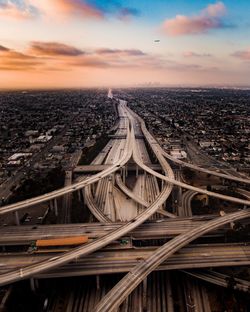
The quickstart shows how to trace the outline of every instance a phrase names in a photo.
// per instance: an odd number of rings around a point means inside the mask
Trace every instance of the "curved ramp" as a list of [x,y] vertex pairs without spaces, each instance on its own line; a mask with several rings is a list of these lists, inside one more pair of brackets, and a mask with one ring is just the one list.
[[[136,202],[143,206],[144,207],[148,207],[149,205],[149,203],[144,200],[140,197],[138,196],[134,193],[122,182],[122,178],[121,178],[120,174],[116,174],[116,182],[120,189],[128,196]],[[160,208],[156,211],[159,213],[163,215],[164,216],[172,218],[176,218],[176,215],[175,215],[164,210]]]

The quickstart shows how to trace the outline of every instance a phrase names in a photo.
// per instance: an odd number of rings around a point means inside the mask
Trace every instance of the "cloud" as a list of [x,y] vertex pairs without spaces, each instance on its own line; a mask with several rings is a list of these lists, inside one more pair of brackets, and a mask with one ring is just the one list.
[[96,50],[95,50],[77,58],[76,58],[69,63],[68,64],[75,66],[87,67],[112,68],[121,68],[138,67],[143,63],[139,64],[142,60],[146,61],[149,56],[141,50],[133,49],[119,49],[101,48]]
[[80,0],[21,0],[17,1],[11,0],[0,0],[0,15],[6,18],[21,19],[28,19],[33,18],[40,15],[40,16],[56,18],[66,17],[95,18],[103,18],[104,16],[103,12],[94,6],[89,4],[84,1]]
[[0,46],[0,68],[3,70],[27,70],[36,69],[37,66],[43,64],[42,60],[34,56],[26,54]]
[[76,56],[83,55],[84,51],[81,50],[72,46],[60,43],[54,42],[43,42],[33,41],[35,42],[31,42],[30,51],[31,53],[36,55],[53,56]]
[[[26,51],[22,52],[10,49],[4,46],[0,45],[0,69],[7,71],[34,71],[38,72],[61,71],[68,71],[81,68],[96,68],[103,69],[107,68],[114,69],[126,69],[149,70],[175,70],[179,71],[194,70],[200,70],[204,69],[200,65],[194,64],[184,64],[167,59],[163,56],[150,54],[138,49],[119,49],[103,48],[85,52],[75,47],[61,43],[55,42],[36,42],[31,42]],[[193,54],[194,56],[194,52],[189,52]]]
[[119,0],[111,0],[106,2],[95,0],[0,0],[0,16],[7,18],[22,20],[29,19],[40,16],[41,17],[57,19],[68,18],[80,18],[103,19],[110,15],[112,15],[122,20],[127,20],[134,16],[138,16],[139,12],[137,9],[129,7],[124,7]]
[[144,56],[147,54],[142,51],[137,49],[128,49],[120,50],[122,49],[117,49],[101,48],[102,49],[97,49],[96,52],[98,54],[103,55],[107,54],[106,55],[110,54],[113,55],[117,54],[116,55],[136,56]]
[[246,50],[237,51],[232,54],[232,56],[233,56],[242,60],[246,61],[250,61],[250,48]]
[[208,5],[203,11],[203,14],[212,17],[218,17],[223,16],[225,15],[227,11],[225,5],[224,6],[223,2],[216,2],[218,3]]
[[188,17],[190,16],[178,15],[172,19],[167,20],[164,22],[162,27],[164,32],[168,35],[172,36],[176,36],[198,34],[205,33],[212,29],[216,29],[228,27],[228,26],[224,24],[222,18],[226,13],[226,9],[225,5],[221,2],[216,2],[218,3],[208,5],[199,15]]
[[32,41],[25,52],[19,52],[0,45],[0,67],[5,70],[34,70],[45,71],[49,68],[55,70],[58,68],[61,70],[69,70],[75,67],[112,68],[122,68],[150,66],[156,66],[155,58],[138,49],[118,49],[104,48],[86,52],[73,46],[57,42],[46,42]]
[[3,51],[9,51],[9,49],[1,45],[0,46],[0,52]]
[[66,16],[75,16],[89,18],[103,18],[104,16],[102,11],[97,8],[93,5],[89,4],[84,1],[78,0],[30,0],[35,3],[36,3],[37,6],[47,14],[54,13],[58,14],[62,14]]
[[183,56],[188,58],[189,57],[197,57],[201,58],[206,57],[210,57],[213,55],[206,53],[198,53],[190,51],[187,51],[183,53]]
[[36,15],[36,11],[35,7],[30,4],[28,0],[17,1],[9,0],[3,0],[1,1],[0,2],[0,16],[6,18],[16,19],[21,20],[29,19],[35,16]]

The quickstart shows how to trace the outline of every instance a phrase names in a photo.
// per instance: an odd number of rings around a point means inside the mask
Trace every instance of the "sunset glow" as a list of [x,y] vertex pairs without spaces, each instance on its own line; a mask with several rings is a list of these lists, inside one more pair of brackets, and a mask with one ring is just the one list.
[[197,85],[248,86],[250,82],[250,44],[249,40],[250,30],[248,15],[250,8],[248,1],[180,1],[149,1],[57,0],[0,0],[0,88],[44,88],[107,86],[129,86],[153,83],[164,85]]

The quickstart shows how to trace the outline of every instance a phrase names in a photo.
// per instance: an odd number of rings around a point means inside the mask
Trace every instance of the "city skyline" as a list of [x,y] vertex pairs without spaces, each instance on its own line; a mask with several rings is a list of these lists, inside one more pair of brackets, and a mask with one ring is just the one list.
[[119,1],[43,0],[26,0],[12,1],[0,0],[0,88],[52,88],[106,86],[128,86],[156,82],[162,85],[237,86],[249,86],[250,45],[247,39],[250,33],[250,26],[248,19],[250,4],[245,1],[184,1],[155,1],[150,3],[146,1]]

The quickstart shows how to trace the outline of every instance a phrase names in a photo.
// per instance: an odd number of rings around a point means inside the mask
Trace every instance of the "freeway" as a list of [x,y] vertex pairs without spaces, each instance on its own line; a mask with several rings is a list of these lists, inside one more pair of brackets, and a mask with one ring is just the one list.
[[[86,235],[92,240],[93,239],[99,238],[118,228],[124,224],[123,222],[105,223],[101,223],[96,223],[65,224],[41,225],[34,226],[30,225],[25,225],[18,227],[14,226],[0,227],[0,246],[17,245],[28,245],[35,240],[53,238],[68,237]],[[160,239],[169,238],[183,233],[216,217],[211,215],[201,217],[197,216],[190,218],[163,219],[154,221],[148,221],[126,235],[126,236],[136,240],[145,239]],[[229,230],[231,226],[224,226],[222,229],[214,231],[208,234],[210,237],[216,236],[220,237],[225,235],[225,231]]]
[[[100,250],[83,258],[79,258],[75,259],[69,263],[49,271],[36,275],[40,277],[53,277],[77,275],[82,276],[128,272],[141,261],[146,259],[156,252],[157,247],[152,247],[128,248],[120,246],[114,246],[113,248]],[[250,264],[250,247],[240,243],[236,244],[227,243],[229,244],[191,244],[185,247],[178,252],[172,255],[158,267],[154,270],[165,270],[188,269],[233,266],[246,266]],[[46,252],[33,254],[21,253],[2,253],[0,256],[0,274],[16,268],[20,269],[24,266],[26,266],[46,260],[50,261],[51,254]],[[60,252],[54,252],[53,257],[59,256]]]
[[54,257],[36,264],[25,267],[8,272],[0,275],[0,285],[8,284],[18,280],[30,277],[35,275],[41,272],[54,268],[63,264],[71,261],[77,258],[91,253],[107,245],[113,241],[125,235],[137,227],[148,219],[152,215],[157,211],[159,205],[163,204],[171,192],[171,188],[165,187],[158,197],[154,203],[147,208],[144,212],[125,224],[103,236],[85,245],[75,248],[68,252],[64,253],[58,257]]
[[[101,222],[112,222],[115,218],[116,212],[114,204],[114,200],[112,200],[113,193],[112,191],[113,189],[111,179],[112,181],[114,176],[110,175],[98,181],[96,186],[92,184],[83,189],[83,194],[84,200],[90,210],[97,220]],[[118,105],[118,113],[119,121],[117,124],[116,134],[114,136],[107,144],[101,152],[93,161],[91,164],[92,169],[94,166],[103,170],[111,165],[116,163],[122,156],[124,152],[125,144],[126,133],[128,126],[129,121],[125,114],[123,108]],[[122,136],[122,139],[117,139],[117,135],[118,137]]]
[[[29,245],[34,241],[40,239],[44,239],[62,237],[68,237],[86,235],[92,240],[93,239],[99,238],[105,235],[124,224],[124,223],[117,222],[110,224],[103,223],[79,224],[75,224],[59,225],[55,226],[49,225],[36,227],[36,229],[32,226],[23,226],[18,228],[11,226],[1,229],[0,234],[0,246],[17,245]],[[164,220],[152,222],[148,222],[140,226],[125,236],[135,240],[160,239],[167,239],[185,232],[192,229],[198,225],[200,225],[208,220],[213,219],[208,217],[203,220],[196,219],[188,220],[182,220],[176,219],[175,223]],[[209,237],[223,237],[226,231],[231,229],[228,225],[222,229],[214,231],[208,234]]]
[[[94,190],[94,197],[92,191],[92,185],[88,185],[84,190],[84,194],[85,202],[92,213],[99,221],[104,222],[110,222],[118,220],[124,220],[131,219],[137,215],[136,207],[133,201],[127,201],[128,197],[124,196],[122,192],[114,186],[114,180],[112,175],[109,176],[98,181],[96,188]],[[92,165],[107,166],[111,164],[115,163],[120,159],[122,154],[124,150],[124,138],[126,137],[124,131],[126,131],[129,120],[126,115],[121,105],[118,105],[119,118],[120,117],[118,128],[114,137],[108,144],[110,147],[107,152],[105,157],[97,157],[92,163]],[[143,151],[145,153],[145,146]],[[124,209],[125,206],[128,209]]]
[[250,209],[229,214],[225,216],[216,218],[216,219],[209,221],[205,224],[197,227],[192,230],[182,234],[171,240],[159,248],[150,256],[146,259],[141,261],[123,278],[116,284],[113,288],[100,302],[96,307],[94,311],[97,312],[109,312],[119,307],[119,306],[136,287],[153,271],[164,261],[166,260],[177,251],[192,241],[206,233],[219,227],[227,223],[239,220],[250,217]]

